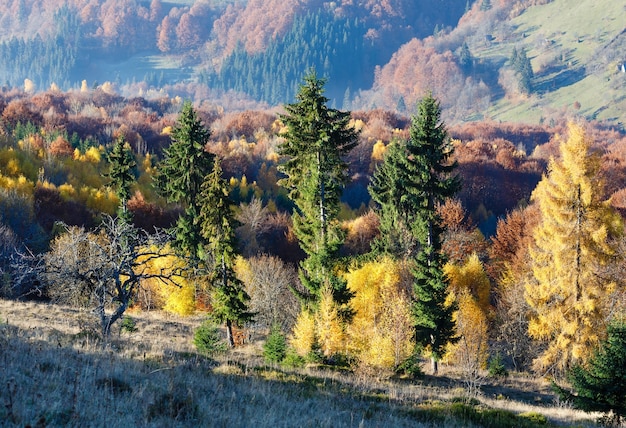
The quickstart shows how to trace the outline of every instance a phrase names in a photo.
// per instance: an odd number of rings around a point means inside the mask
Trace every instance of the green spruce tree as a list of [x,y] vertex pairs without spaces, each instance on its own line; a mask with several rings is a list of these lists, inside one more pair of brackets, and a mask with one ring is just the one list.
[[455,341],[455,327],[452,318],[455,307],[445,305],[448,286],[448,282],[443,270],[446,261],[441,249],[442,230],[436,208],[437,204],[454,195],[460,188],[459,177],[451,175],[456,167],[456,162],[450,162],[453,151],[444,123],[440,120],[441,112],[439,104],[430,94],[419,103],[417,115],[413,117],[406,149],[407,154],[405,175],[409,178],[404,185],[404,193],[403,198],[415,215],[413,230],[421,248],[417,256],[414,271],[414,292],[415,298],[412,309],[415,325],[417,342],[430,349],[433,373],[437,373],[437,361],[442,357],[446,343]]
[[586,411],[606,413],[600,422],[612,426],[619,426],[626,416],[626,322],[622,319],[609,324],[607,331],[607,338],[596,351],[586,366],[578,365],[574,366],[567,375],[574,391],[552,384],[561,398],[572,402],[578,408]]
[[509,61],[518,79],[518,83],[520,91],[526,94],[532,93],[533,88],[532,81],[534,77],[531,61],[528,57],[525,49],[518,50],[514,47]]
[[124,138],[121,136],[116,139],[112,151],[108,154],[109,171],[106,178],[109,178],[111,187],[114,189],[116,195],[120,201],[117,214],[120,219],[128,223],[132,220],[132,214],[127,208],[127,203],[130,198],[131,188],[136,179],[136,162],[130,146],[125,142]]
[[327,107],[328,99],[324,95],[325,80],[317,77],[315,71],[310,71],[305,77],[297,95],[295,103],[285,105],[286,113],[280,117],[288,130],[283,134],[284,141],[279,147],[279,153],[287,159],[280,167],[287,177],[280,182],[288,189],[290,197],[296,207],[293,215],[294,229],[301,247],[308,256],[301,265],[300,278],[307,292],[297,293],[304,302],[315,304],[319,299],[322,288],[326,286],[331,287],[336,303],[347,303],[350,296],[344,281],[335,275],[332,268],[343,240],[337,217],[339,212],[342,189],[348,181],[348,166],[343,158],[358,142],[358,133],[349,126],[350,114]]
[[179,254],[189,257],[196,261],[202,259],[202,238],[197,220],[200,212],[200,200],[201,186],[207,174],[211,171],[214,156],[205,149],[211,134],[209,129],[205,128],[190,102],[185,102],[178,119],[171,133],[172,144],[164,150],[164,158],[157,167],[156,182],[157,190],[171,202],[178,203],[184,210],[173,229],[174,239],[173,246]]
[[372,198],[378,205],[377,212],[379,219],[379,235],[374,241],[372,247],[375,254],[386,254],[399,259],[408,259],[414,257],[418,248],[418,242],[414,235],[412,225],[415,220],[415,207],[409,206],[404,189],[407,181],[411,179],[407,174],[406,165],[407,158],[406,141],[395,141],[388,146],[383,162],[376,169],[373,174],[368,189]]
[[244,288],[242,283],[237,277],[234,270],[234,260],[237,253],[237,245],[235,233],[236,221],[230,205],[227,182],[223,179],[219,158],[215,157],[211,173],[207,175],[202,185],[200,198],[201,204],[199,222],[201,234],[206,242],[206,254],[211,256],[213,268],[210,277],[214,287],[212,294],[212,302],[213,310],[211,315],[216,321],[226,324],[228,345],[234,347],[234,340],[232,330],[233,324],[240,325],[252,320],[253,315],[248,308],[249,297]]

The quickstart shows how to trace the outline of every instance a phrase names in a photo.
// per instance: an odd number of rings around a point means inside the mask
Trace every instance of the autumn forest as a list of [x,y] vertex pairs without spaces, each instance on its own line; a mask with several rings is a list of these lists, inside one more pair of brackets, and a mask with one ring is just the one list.
[[[504,22],[543,2],[447,2],[448,8],[421,11],[405,2],[260,2],[208,1],[175,3],[103,1],[67,2],[1,1],[0,79],[5,85],[0,91],[0,298],[5,302],[44,304],[81,314],[81,330],[63,352],[91,340],[111,355],[123,347],[122,331],[132,334],[139,314],[199,320],[184,338],[194,350],[180,352],[181,364],[161,358],[153,368],[139,349],[127,360],[139,362],[149,375],[187,365],[211,372],[221,364],[262,371],[272,367],[272,376],[314,376],[306,370],[344,374],[350,382],[436,383],[450,375],[463,387],[463,414],[455,414],[454,402],[442,412],[461,426],[509,426],[479,406],[487,383],[515,374],[553,382],[546,387],[556,403],[598,413],[602,424],[619,426],[626,414],[623,390],[614,395],[610,385],[625,381],[619,369],[626,358],[626,258],[626,138],[620,116],[606,118],[580,104],[557,110],[546,104],[553,65],[538,66],[535,48],[515,48],[502,60],[480,59],[468,31],[492,13]],[[132,423],[191,423],[203,420],[197,399],[184,388],[160,396],[170,404],[148,404]],[[43,420],[42,426],[84,422],[75,407],[39,417],[13,403],[19,389],[10,373],[3,371],[5,407],[0,416],[16,426]],[[129,65],[147,50],[176,65],[89,83],[84,76],[124,51]],[[528,101],[540,112],[540,120],[501,121],[491,108],[518,109]],[[0,343],[16,350],[29,343],[8,320],[0,322]],[[117,397],[136,394],[134,383],[103,386]],[[512,426],[533,426],[535,414],[508,422]],[[423,416],[424,426],[441,424],[441,415]],[[622,76],[613,74],[612,88],[618,92]],[[402,407],[398,417],[415,415]],[[372,389],[356,400],[369,400]]]

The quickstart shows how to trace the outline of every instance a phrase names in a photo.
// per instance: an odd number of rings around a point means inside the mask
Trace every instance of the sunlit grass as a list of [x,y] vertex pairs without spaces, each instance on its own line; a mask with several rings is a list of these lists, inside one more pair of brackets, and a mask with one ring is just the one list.
[[27,303],[0,300],[0,419],[8,426],[124,426],[223,426],[288,427],[292,426],[333,427],[507,426],[584,425],[593,417],[550,402],[547,382],[525,376],[513,376],[474,399],[468,400],[454,367],[442,367],[440,376],[417,380],[399,379],[392,380],[374,379],[361,374],[312,366],[294,369],[263,363],[261,343],[252,343],[213,360],[197,355],[192,343],[193,331],[204,320],[202,315],[185,318],[154,312],[130,312],[137,331],[130,333],[116,331],[106,347],[90,327],[87,314],[70,308],[31,302]]

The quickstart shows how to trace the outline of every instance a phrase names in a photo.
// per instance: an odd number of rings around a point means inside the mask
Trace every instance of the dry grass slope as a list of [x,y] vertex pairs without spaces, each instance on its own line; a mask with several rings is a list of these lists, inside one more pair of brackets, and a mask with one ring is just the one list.
[[[260,360],[261,346],[257,342],[215,361],[198,356],[192,346],[193,329],[203,320],[201,316],[181,318],[154,313],[132,313],[137,332],[117,334],[105,348],[90,330],[86,315],[66,307],[0,300],[0,426],[98,426],[117,427],[142,426],[283,427],[300,426],[307,427],[542,426],[547,416],[549,425],[570,426],[587,426],[591,417],[567,408],[542,404],[548,395],[545,383],[521,379],[509,381],[509,386],[502,384],[469,406],[457,398],[464,393],[454,376],[436,380],[428,378],[420,382],[396,381],[378,381],[349,374],[318,369],[286,370],[264,366]],[[518,401],[518,397],[534,397],[529,404]],[[518,391],[524,381],[526,392]]]

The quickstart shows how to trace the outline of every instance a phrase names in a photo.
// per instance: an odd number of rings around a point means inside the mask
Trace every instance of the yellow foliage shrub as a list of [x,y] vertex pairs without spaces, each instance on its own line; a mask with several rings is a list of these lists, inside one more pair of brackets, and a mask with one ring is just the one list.
[[252,281],[253,274],[248,260],[241,256],[236,256],[234,264],[234,270],[236,274],[237,278],[245,284],[249,284],[253,282]]
[[169,251],[166,252],[170,255],[156,258],[147,258],[143,263],[146,272],[150,272],[159,273],[165,275],[171,275],[171,281],[164,281],[156,277],[143,280],[141,286],[146,290],[152,293],[156,296],[156,305],[165,311],[181,315],[191,315],[195,310],[195,287],[192,281],[185,277],[177,275],[176,272],[184,267],[184,261]]
[[453,318],[456,322],[457,334],[460,338],[458,342],[452,345],[448,345],[444,361],[456,363],[464,367],[474,367],[485,368],[488,356],[488,324],[487,317],[474,297],[465,289],[457,298],[458,306],[458,310],[454,313]]
[[318,310],[315,316],[316,332],[317,340],[323,355],[328,357],[345,351],[345,344],[346,340],[344,329],[339,314],[338,307],[333,298],[331,290],[326,289],[322,291]]
[[6,174],[12,176],[16,176],[19,174],[20,170],[19,164],[17,160],[14,158],[8,161],[4,169],[5,169]]
[[370,262],[357,269],[350,271],[346,276],[348,287],[354,294],[351,304],[354,314],[351,322],[347,329],[349,352],[358,358],[362,365],[389,369],[397,366],[410,356],[414,349],[413,332],[411,324],[410,303],[406,293],[402,290],[400,273],[401,267],[398,262],[387,258],[380,261]]
[[58,187],[58,190],[62,198],[66,199],[74,199],[77,195],[76,189],[70,184],[64,183]]
[[483,265],[476,253],[472,253],[468,258],[464,265],[460,266],[449,263],[445,265],[444,271],[450,280],[449,291],[457,295],[461,294],[467,290],[475,299],[480,308],[486,315],[491,313],[490,295],[491,291],[491,286]]
[[100,163],[102,154],[101,148],[98,148],[93,146],[88,148],[84,154],[80,152],[78,148],[74,150],[73,159],[82,162],[89,162],[95,164]]
[[95,211],[106,213],[111,215],[115,213],[119,205],[119,199],[115,193],[110,189],[98,189],[82,187],[80,192],[81,198],[85,203],[87,207]]
[[379,140],[373,145],[372,150],[372,154],[371,156],[372,160],[378,161],[382,161],[386,152],[387,148],[387,147],[382,140]]
[[359,132],[364,128],[365,124],[363,120],[359,119],[351,119],[349,122],[349,127],[352,127],[355,131]]
[[303,357],[307,356],[313,349],[316,343],[315,320],[314,316],[307,310],[303,309],[300,313],[295,324],[292,335],[289,341],[290,344],[297,354]]
[[14,191],[19,194],[24,195],[32,195],[34,190],[34,183],[29,181],[22,175],[16,177],[9,177],[3,176],[0,172],[0,187],[7,190]]
[[181,278],[178,282],[178,287],[170,284],[163,284],[159,290],[162,297],[165,297],[165,303],[163,307],[164,311],[184,316],[193,314],[195,310],[195,288],[192,283],[185,279]]

